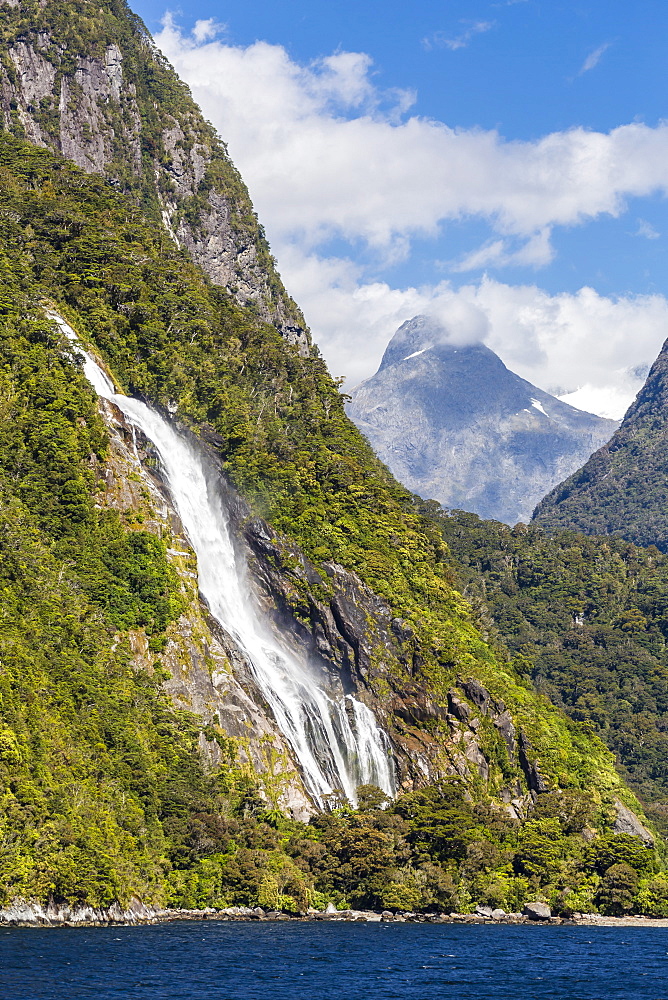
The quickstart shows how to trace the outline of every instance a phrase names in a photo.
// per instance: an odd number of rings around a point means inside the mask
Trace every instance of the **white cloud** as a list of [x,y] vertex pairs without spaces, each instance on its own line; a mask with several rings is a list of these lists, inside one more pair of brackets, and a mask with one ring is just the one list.
[[422,43],[425,49],[430,50],[434,48],[445,48],[454,51],[467,47],[471,40],[477,35],[491,30],[494,25],[494,22],[478,20],[473,22],[461,21],[461,23],[468,26],[459,34],[455,36],[448,36],[442,31],[437,31],[422,40]]
[[588,55],[584,61],[578,73],[579,76],[594,69],[599,63],[604,53],[609,49],[611,44],[609,41],[599,46]]
[[196,44],[201,44],[215,38],[225,30],[225,26],[216,21],[213,17],[208,19],[197,20],[192,31],[192,35]]
[[606,297],[585,286],[574,294],[551,295],[533,285],[513,287],[487,279],[479,285],[460,289],[459,293],[468,297],[486,312],[490,320],[490,334],[486,341],[518,375],[559,396],[580,390],[580,406],[585,403],[584,387],[588,387],[588,406],[603,415],[621,417],[643,383],[643,377],[631,370],[653,362],[660,349],[668,329],[668,301],[660,295]]
[[545,227],[533,235],[518,249],[512,249],[511,241],[503,239],[489,241],[481,247],[465,255],[461,260],[454,263],[451,268],[454,272],[463,272],[480,269],[492,266],[522,266],[541,267],[551,262],[554,257],[554,250],[550,241],[551,232],[550,227]]
[[513,371],[539,387],[560,396],[578,392],[569,403],[619,420],[645,380],[642,366],[652,364],[668,331],[668,303],[662,295],[607,297],[586,286],[576,293],[552,295],[534,285],[511,286],[491,279],[454,289],[446,280],[437,285],[397,289],[382,281],[365,282],[359,268],[346,261],[303,254],[292,248],[282,262],[285,279],[312,322],[315,337],[334,375],[346,374],[349,388],[375,373],[387,343],[401,323],[420,313],[434,314],[448,329],[451,338],[461,343],[482,339]]
[[168,20],[156,41],[193,89],[193,94],[223,136],[252,193],[258,211],[274,245],[294,238],[314,246],[331,237],[359,240],[380,251],[395,253],[416,236],[436,237],[443,222],[468,216],[483,217],[499,235],[545,239],[550,226],[579,224],[604,213],[620,215],[628,198],[668,190],[668,123],[652,128],[637,122],[603,133],[577,128],[551,134],[535,141],[507,141],[494,131],[452,129],[439,121],[404,116],[414,96],[408,91],[385,93],[374,85],[371,60],[364,53],[338,53],[304,67],[293,62],[283,47],[259,42],[242,49],[214,39],[199,44]]
[[638,226],[635,235],[643,237],[652,240],[660,238],[660,233],[646,220],[642,219],[638,219]]
[[511,368],[540,387],[562,393],[589,390],[589,398],[624,407],[641,383],[626,370],[654,360],[668,325],[668,302],[661,296],[607,298],[586,287],[575,294],[550,295],[533,285],[512,287],[490,279],[455,290],[447,282],[423,287],[393,288],[385,280],[371,280],[360,263],[326,254],[327,240],[343,239],[354,252],[367,247],[381,264],[408,257],[415,237],[439,238],[447,221],[472,217],[487,220],[491,233],[487,243],[450,265],[452,272],[504,265],[544,266],[554,258],[550,235],[556,226],[575,226],[603,214],[621,215],[629,198],[668,191],[668,122],[651,127],[635,122],[604,133],[574,128],[531,141],[507,141],[494,131],[452,129],[437,121],[407,115],[415,96],[410,90],[382,91],[374,81],[372,61],[365,53],[338,52],[302,67],[280,46],[259,42],[244,48],[211,37],[216,25],[208,21],[188,37],[168,18],[156,41],[192,89],[195,98],[222,135],[251,192],[290,292],[296,297],[334,374],[346,374],[350,386],[374,372],[387,341],[401,323],[420,312],[433,311],[447,319],[465,307],[481,312],[487,342]]

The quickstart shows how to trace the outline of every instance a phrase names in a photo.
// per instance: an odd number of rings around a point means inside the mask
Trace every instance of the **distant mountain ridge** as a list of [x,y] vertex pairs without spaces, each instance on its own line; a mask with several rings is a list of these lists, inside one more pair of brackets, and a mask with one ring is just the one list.
[[389,343],[376,374],[353,390],[347,413],[368,438],[377,453],[399,480],[422,497],[436,499],[447,507],[467,510],[511,524],[529,520],[537,502],[558,481],[610,438],[617,426],[615,422],[575,409],[509,371],[499,357],[481,343],[459,346],[444,342],[445,331],[433,318],[418,316],[402,325]]
[[663,551],[668,551],[668,521],[665,514],[668,501],[668,340],[650,370],[645,386],[627,412],[621,425],[612,438],[577,471],[553,489],[538,505],[534,517],[536,523],[546,528],[572,528],[588,534],[616,535],[643,546],[654,544]]

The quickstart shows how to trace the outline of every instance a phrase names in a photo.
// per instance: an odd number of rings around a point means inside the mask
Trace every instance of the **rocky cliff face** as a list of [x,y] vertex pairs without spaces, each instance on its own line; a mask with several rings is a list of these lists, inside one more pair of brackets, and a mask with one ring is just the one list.
[[494,353],[483,345],[455,346],[444,342],[445,331],[427,317],[417,317],[401,326],[388,346],[377,374],[354,389],[347,413],[368,438],[377,453],[401,482],[426,499],[436,499],[448,508],[467,510],[511,524],[529,520],[537,501],[555,484],[612,436],[616,423],[575,409],[513,374]]
[[[624,789],[608,751],[532,689],[523,664],[487,635],[457,590],[441,533],[408,492],[394,480],[344,414],[342,397],[317,353],[299,354],[280,319],[296,316],[262,253],[266,250],[237,175],[198,117],[183,88],[153,52],[141,27],[120,1],[23,3],[1,7],[8,48],[2,66],[6,121],[15,136],[0,131],[0,295],[3,404],[0,408],[2,627],[0,762],[3,822],[11,847],[0,872],[0,892],[11,899],[81,900],[97,908],[117,896],[157,899],[168,890],[182,900],[197,879],[209,883],[213,853],[244,845],[269,868],[283,835],[276,807],[305,818],[313,808],[289,745],[290,718],[273,715],[232,632],[216,624],[199,592],[195,555],[163,481],[156,452],[112,405],[103,404],[109,448],[90,384],[74,360],[61,317],[122,386],[207,447],[210,467],[198,487],[206,497],[215,480],[267,625],[308,662],[319,685],[338,695],[352,694],[372,711],[389,738],[398,791],[452,777],[456,800],[515,820],[525,818],[540,794],[576,787],[603,808]],[[212,287],[183,251],[189,238],[210,275],[217,261],[228,293]],[[220,244],[227,233],[243,288],[226,281]],[[273,664],[286,680],[302,663],[277,651]],[[84,170],[18,137],[29,132],[34,143],[79,157]],[[338,737],[322,725],[310,747],[333,749]],[[300,706],[309,707],[309,681],[299,669]],[[237,569],[220,585],[208,595],[229,593]],[[152,534],[165,538],[173,574]],[[207,563],[206,540],[197,539],[202,565]],[[188,486],[169,473],[180,498]],[[285,868],[298,875],[296,863],[284,852]],[[283,340],[257,314],[275,320]]]
[[665,514],[668,485],[668,344],[667,341],[650,371],[645,385],[627,412],[619,429],[608,443],[593,455],[584,466],[551,491],[536,508],[534,521],[545,528],[567,528],[598,535],[616,535],[643,546],[655,545],[663,551],[668,551],[668,531]]
[[114,186],[127,192],[162,222],[173,240],[188,253],[214,283],[226,288],[241,306],[251,306],[305,354],[309,350],[309,339],[301,312],[284,290],[241,177],[227,156],[226,148],[194,103],[186,86],[179,80],[154,45],[142,22],[120,1],[64,3],[20,1],[0,6],[0,25],[3,31],[3,55],[0,65],[0,120],[6,130],[61,153],[86,171],[105,175]]

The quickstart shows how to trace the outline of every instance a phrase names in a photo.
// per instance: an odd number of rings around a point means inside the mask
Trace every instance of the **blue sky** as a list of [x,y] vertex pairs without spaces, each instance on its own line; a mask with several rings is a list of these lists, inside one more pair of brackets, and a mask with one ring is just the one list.
[[434,311],[457,340],[483,338],[517,372],[549,391],[578,392],[572,401],[610,415],[620,415],[638,387],[637,367],[652,361],[668,331],[666,257],[668,158],[664,72],[668,3],[652,0],[633,5],[619,0],[499,0],[495,2],[337,2],[204,0],[173,8],[165,30],[166,4],[149,0],[133,4],[225,140],[251,191],[289,289],[296,296],[333,371],[355,381],[370,375],[396,326],[416,311]]

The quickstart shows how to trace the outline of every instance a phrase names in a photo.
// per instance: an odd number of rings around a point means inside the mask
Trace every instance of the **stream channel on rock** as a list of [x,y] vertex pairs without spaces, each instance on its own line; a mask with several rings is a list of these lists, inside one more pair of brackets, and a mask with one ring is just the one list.
[[235,550],[228,519],[215,474],[202,447],[191,437],[187,438],[154,409],[138,399],[118,393],[109,377],[80,344],[74,330],[57,313],[50,314],[84,359],[84,371],[98,396],[116,405],[130,423],[155,445],[173,503],[197,557],[200,592],[214,618],[233,640],[249,666],[258,687],[295,756],[307,788],[317,805],[323,808],[330,794],[339,791],[354,805],[358,785],[375,784],[391,797],[394,793],[393,767],[385,736],[376,723],[373,712],[353,696],[333,697],[319,684],[316,671],[296,653],[278,642],[263,625],[243,563]]

